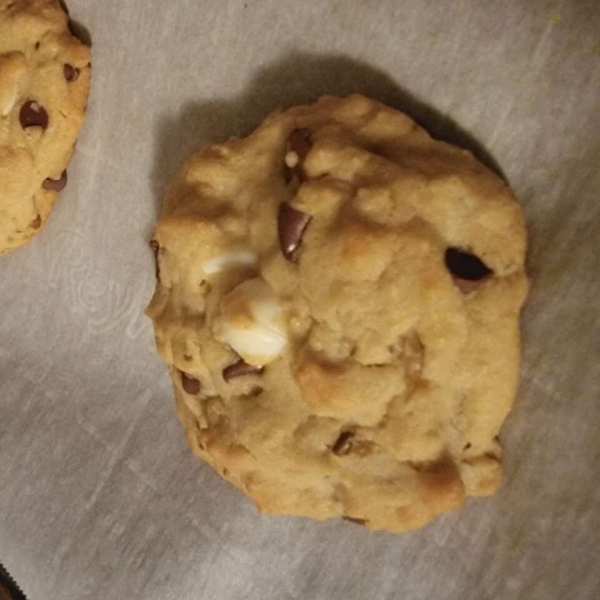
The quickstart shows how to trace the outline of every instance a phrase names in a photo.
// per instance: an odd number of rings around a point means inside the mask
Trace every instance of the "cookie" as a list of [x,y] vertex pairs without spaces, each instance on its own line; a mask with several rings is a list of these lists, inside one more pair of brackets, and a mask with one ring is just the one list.
[[249,137],[206,147],[191,158],[172,183],[151,245],[157,257],[157,288],[147,312],[154,324],[158,351],[168,365],[175,391],[177,409],[192,451],[255,501],[261,512],[326,519],[343,518],[372,528],[399,532],[420,527],[445,510],[458,508],[468,496],[491,495],[500,484],[502,452],[497,436],[514,400],[519,368],[519,315],[528,287],[524,266],[527,237],[522,214],[508,186],[466,151],[435,140],[405,115],[359,94],[344,98],[325,97],[315,104],[273,114]]
[[5,253],[22,245],[41,230],[59,193],[67,184],[66,168],[72,154],[78,133],[84,121],[90,78],[90,50],[70,33],[67,16],[57,0],[0,0],[0,253]]

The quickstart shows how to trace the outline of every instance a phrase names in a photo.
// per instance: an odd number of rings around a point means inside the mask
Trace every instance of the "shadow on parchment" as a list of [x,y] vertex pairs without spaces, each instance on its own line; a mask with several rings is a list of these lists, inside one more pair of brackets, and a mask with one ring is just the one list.
[[76,20],[71,17],[70,12],[66,3],[65,0],[59,0],[60,5],[66,14],[70,18],[68,23],[71,34],[80,40],[82,43],[91,48],[92,46],[92,40],[90,32],[83,24]]
[[169,181],[192,153],[207,143],[224,141],[229,138],[247,135],[261,123],[268,113],[278,108],[286,108],[299,104],[311,103],[325,94],[342,96],[357,92],[367,95],[407,114],[426,129],[433,137],[469,150],[490,169],[503,178],[503,173],[493,158],[471,135],[459,127],[451,118],[438,112],[402,88],[386,73],[363,62],[341,55],[323,55],[304,53],[289,53],[280,60],[260,70],[246,91],[240,96],[230,100],[202,101],[184,106],[180,112],[160,117],[157,126],[157,150],[152,178],[153,189],[158,212]]

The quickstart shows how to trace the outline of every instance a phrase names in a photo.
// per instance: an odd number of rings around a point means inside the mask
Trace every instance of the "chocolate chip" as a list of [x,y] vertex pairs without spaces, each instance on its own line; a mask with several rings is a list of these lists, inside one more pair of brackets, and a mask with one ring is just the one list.
[[304,232],[312,217],[304,213],[293,208],[286,203],[282,203],[279,208],[278,221],[278,230],[280,247],[285,258],[293,263],[296,259],[295,253],[300,245]]
[[191,395],[199,394],[202,388],[200,381],[192,376],[184,372],[181,372],[181,376],[182,386],[185,392]]
[[34,101],[28,101],[21,107],[20,114],[20,122],[23,129],[31,127],[38,126],[45,130],[48,126],[49,121],[48,114],[42,105]]
[[360,525],[365,526],[366,526],[367,522],[365,519],[351,517],[347,516],[343,516],[342,519],[349,522]]
[[67,183],[67,172],[65,169],[59,179],[48,178],[43,182],[42,187],[46,190],[60,192],[66,187]]
[[313,145],[311,139],[312,131],[306,128],[301,128],[292,131],[288,138],[286,149],[285,161],[285,177],[288,184],[296,177],[299,181],[304,181],[305,177],[303,166],[305,160]]
[[253,374],[261,374],[265,370],[263,366],[250,365],[243,360],[239,360],[239,361],[227,367],[223,371],[223,379],[227,382],[235,378]]
[[478,257],[470,253],[462,251],[456,248],[447,248],[445,255],[445,259],[446,267],[454,277],[470,281],[478,281],[483,279],[492,274],[492,270],[487,267]]
[[352,449],[353,444],[354,432],[346,431],[341,433],[337,440],[334,444],[332,448],[333,453],[338,456],[344,456],[349,454]]
[[478,288],[485,279],[492,275],[493,271],[486,266],[478,257],[473,254],[454,248],[447,248],[445,255],[445,263],[448,270],[453,275],[454,281],[457,286],[462,292],[466,294],[471,292]]
[[80,73],[79,69],[76,68],[69,64],[65,64],[63,67],[63,71],[64,75],[66,81],[70,83],[76,81],[78,78]]
[[160,272],[158,258],[160,248],[159,243],[155,240],[151,240],[149,244],[149,245],[152,250],[154,254],[155,260],[155,270],[156,278],[159,279]]

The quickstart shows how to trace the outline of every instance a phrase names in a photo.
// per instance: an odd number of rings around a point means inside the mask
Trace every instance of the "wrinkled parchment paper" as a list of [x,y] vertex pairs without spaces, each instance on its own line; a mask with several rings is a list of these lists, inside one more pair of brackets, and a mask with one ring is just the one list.
[[[0,558],[31,599],[239,600],[412,600],[597,599],[600,593],[600,151],[600,6],[596,0],[309,0],[69,0],[72,17],[90,31],[93,47],[93,86],[87,123],[69,171],[69,182],[42,236],[0,262]],[[153,257],[148,244],[165,186],[187,155],[206,142],[248,133],[275,107],[305,102],[325,93],[344,94],[358,90],[408,112],[437,136],[467,147],[509,179],[525,210],[531,236],[529,270],[534,283],[523,321],[524,351],[520,396],[501,437],[507,451],[504,488],[491,500],[471,500],[462,511],[443,516],[423,531],[404,535],[373,533],[347,523],[258,516],[252,504],[188,452],[175,414],[167,371],[156,355],[150,322],[142,313],[154,289]]]

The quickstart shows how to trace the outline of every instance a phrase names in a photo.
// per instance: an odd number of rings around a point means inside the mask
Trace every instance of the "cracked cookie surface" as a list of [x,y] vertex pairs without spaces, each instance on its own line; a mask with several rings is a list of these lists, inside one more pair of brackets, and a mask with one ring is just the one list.
[[254,500],[260,511],[325,519],[339,517],[376,529],[402,531],[422,526],[443,511],[459,507],[466,497],[493,494],[501,478],[501,449],[497,436],[515,397],[519,363],[519,313],[528,289],[524,266],[526,234],[521,211],[507,186],[465,151],[433,139],[404,114],[359,95],[346,98],[323,97],[318,103],[273,114],[249,137],[207,147],[192,156],[170,186],[152,244],[157,260],[157,288],[147,312],[154,324],[158,351],[170,368],[178,410],[191,450]]
[[0,0],[0,254],[8,252],[24,244],[41,230],[59,193],[67,184],[66,168],[72,154],[78,133],[84,121],[90,78],[90,50],[69,32],[67,16],[57,0]]

